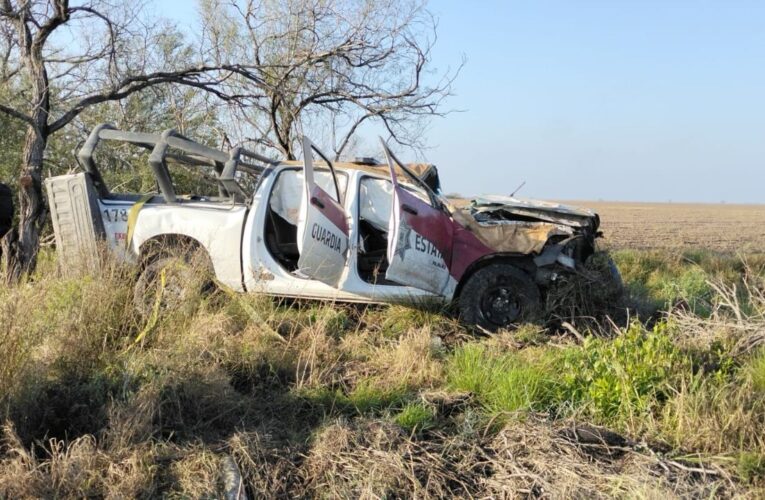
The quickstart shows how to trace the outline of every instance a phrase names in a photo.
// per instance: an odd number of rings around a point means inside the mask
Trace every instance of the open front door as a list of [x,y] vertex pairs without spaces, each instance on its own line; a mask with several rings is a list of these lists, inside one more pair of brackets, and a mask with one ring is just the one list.
[[[349,242],[349,231],[345,212],[343,208],[337,177],[332,164],[308,138],[303,137],[304,171],[304,189],[300,217],[298,223],[298,248],[299,252],[298,269],[304,275],[332,286],[337,286],[345,269],[348,256]],[[313,155],[314,151],[323,158],[330,170],[330,182],[319,185],[313,164]]]
[[[443,210],[435,194],[415,175],[396,158],[381,138],[390,170],[393,187],[393,197],[392,210],[389,226],[387,255],[389,263],[386,273],[386,278],[400,284],[410,286],[445,296],[452,296],[457,283],[450,274],[449,267],[451,259],[453,232],[453,225],[448,214]],[[399,172],[406,177],[407,185],[401,183],[397,173],[397,167]]]

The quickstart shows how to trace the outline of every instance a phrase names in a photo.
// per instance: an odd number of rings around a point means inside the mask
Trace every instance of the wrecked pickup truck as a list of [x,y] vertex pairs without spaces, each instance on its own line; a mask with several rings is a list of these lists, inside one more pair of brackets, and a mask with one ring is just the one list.
[[[371,158],[342,163],[330,161],[309,139],[303,138],[303,161],[276,161],[238,147],[227,153],[195,142],[170,130],[157,134],[119,131],[105,124],[93,131],[77,156],[84,172],[50,178],[46,182],[58,252],[62,260],[85,254],[95,256],[97,240],[106,240],[110,249],[141,267],[135,293],[136,305],[143,307],[147,298],[153,302],[162,269],[190,264],[192,254],[202,254],[220,284],[240,292],[256,292],[276,296],[373,303],[436,301],[455,304],[463,321],[492,331],[538,317],[545,293],[562,274],[575,273],[594,252],[599,225],[599,216],[588,210],[498,196],[454,201],[442,196],[435,166],[402,164],[381,139],[387,160],[383,165]],[[119,194],[109,191],[93,155],[98,146],[109,140],[150,150],[148,160],[159,190],[148,194]],[[170,168],[202,169],[218,188],[215,194],[180,195]],[[169,291],[184,287],[184,282],[171,287],[162,274],[162,286]]]

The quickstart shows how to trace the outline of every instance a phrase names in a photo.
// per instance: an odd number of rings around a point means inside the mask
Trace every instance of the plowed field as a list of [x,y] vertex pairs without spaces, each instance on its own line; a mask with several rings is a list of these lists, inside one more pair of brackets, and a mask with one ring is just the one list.
[[703,248],[719,251],[757,253],[765,251],[765,205],[689,204],[671,203],[592,202],[588,201],[565,202],[577,206],[592,208],[600,214],[602,229],[605,235],[604,241],[610,248],[653,249],[678,249]]

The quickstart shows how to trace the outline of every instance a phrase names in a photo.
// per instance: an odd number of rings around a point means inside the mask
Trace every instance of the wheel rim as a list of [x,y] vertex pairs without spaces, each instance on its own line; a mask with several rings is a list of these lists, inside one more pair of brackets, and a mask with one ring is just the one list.
[[518,320],[522,314],[522,303],[519,296],[508,286],[499,284],[492,287],[485,292],[481,300],[481,314],[486,321],[494,325],[501,327],[506,326]]

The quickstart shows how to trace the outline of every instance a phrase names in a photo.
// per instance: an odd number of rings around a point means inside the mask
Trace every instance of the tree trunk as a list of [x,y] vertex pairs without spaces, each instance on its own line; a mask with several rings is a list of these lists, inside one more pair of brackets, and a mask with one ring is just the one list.
[[49,81],[40,46],[36,46],[31,48],[24,61],[31,81],[35,104],[30,115],[34,124],[28,127],[25,138],[19,182],[19,227],[6,237],[8,250],[4,255],[7,278],[12,281],[18,281],[23,274],[31,273],[36,267],[40,235],[46,219],[47,213],[42,190],[42,172],[44,152],[47,144],[50,106]]
[[37,262],[40,234],[45,222],[47,213],[42,190],[42,172],[43,156],[46,145],[46,138],[40,136],[31,126],[26,134],[23,153],[23,162],[19,179],[19,227],[12,229],[4,239],[3,257],[8,281],[18,281],[22,275],[34,271]]
[[20,185],[19,198],[19,222],[18,257],[22,272],[27,273],[35,269],[38,255],[40,234],[45,223],[47,212],[42,189],[42,176],[43,156],[47,141],[47,137],[41,137],[31,128],[27,133],[24,149],[22,171],[19,180]]

